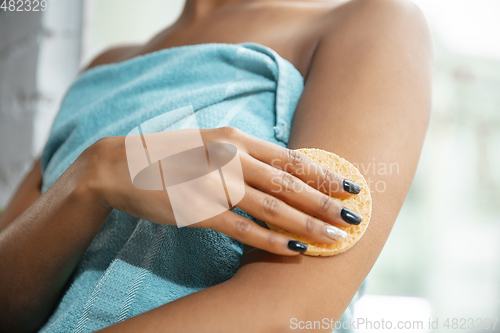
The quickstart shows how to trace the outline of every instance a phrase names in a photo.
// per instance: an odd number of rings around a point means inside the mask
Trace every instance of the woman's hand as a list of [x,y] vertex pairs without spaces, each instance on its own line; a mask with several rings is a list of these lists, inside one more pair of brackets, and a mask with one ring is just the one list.
[[[296,152],[248,135],[235,128],[226,127],[217,129],[200,130],[204,143],[228,143],[234,145],[238,150],[244,178],[245,196],[236,206],[258,219],[273,224],[293,233],[324,243],[332,243],[345,237],[345,231],[335,227],[361,223],[361,216],[342,207],[340,203],[329,196],[344,197],[359,193],[361,187],[322,167]],[[117,209],[152,222],[171,225],[175,224],[175,219],[167,192],[156,190],[144,190],[134,187],[130,176],[125,146],[125,137],[106,137],[97,142],[83,153],[80,158],[85,160],[88,183],[103,205]],[[262,227],[248,219],[229,210],[220,214],[190,226],[216,230],[247,244],[274,253],[284,255],[294,255],[307,249],[306,245],[286,236]],[[184,140],[183,135],[189,135],[183,130],[177,130],[175,134],[180,143]],[[186,170],[193,167],[185,164]],[[183,170],[184,165],[180,165],[178,170]]]

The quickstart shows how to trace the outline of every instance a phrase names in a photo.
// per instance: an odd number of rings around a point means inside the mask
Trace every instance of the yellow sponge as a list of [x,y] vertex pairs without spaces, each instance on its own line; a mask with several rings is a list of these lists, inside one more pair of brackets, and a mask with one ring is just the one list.
[[339,227],[349,233],[344,241],[339,241],[332,244],[325,244],[312,241],[304,237],[293,234],[279,227],[266,223],[270,229],[289,236],[304,243],[308,244],[308,249],[304,254],[312,256],[330,256],[344,252],[353,246],[362,236],[368,226],[370,220],[372,207],[372,201],[369,188],[366,181],[357,168],[346,160],[332,153],[318,149],[297,149],[298,152],[315,162],[331,170],[360,185],[362,189],[359,194],[351,196],[347,198],[333,198],[342,203],[343,206],[356,212],[364,217],[362,221],[359,225],[354,225],[347,227]]

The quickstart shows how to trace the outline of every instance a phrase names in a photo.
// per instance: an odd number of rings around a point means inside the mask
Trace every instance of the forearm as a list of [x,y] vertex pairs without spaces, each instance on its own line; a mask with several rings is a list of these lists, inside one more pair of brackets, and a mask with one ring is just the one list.
[[187,296],[102,330],[101,333],[125,332],[152,332],[156,333],[167,332],[202,332],[206,333],[215,332],[237,332],[241,333],[252,332],[283,332],[287,331],[290,314],[295,313],[299,300],[291,300],[293,293],[279,294],[273,285],[266,285],[265,281],[251,280],[237,273],[233,278],[223,283]]
[[41,196],[42,175],[41,174],[40,162],[38,159],[34,164],[31,171],[27,175],[23,182],[22,182],[9,203],[1,214],[0,217],[0,231],[4,229],[9,224],[14,220]]
[[52,187],[37,200],[25,211],[0,232],[0,300],[0,330],[17,331],[32,331],[44,321],[56,303],[61,291],[79,259],[94,238],[110,210],[96,202],[93,196],[88,194],[88,189],[78,176],[81,166],[73,164]]

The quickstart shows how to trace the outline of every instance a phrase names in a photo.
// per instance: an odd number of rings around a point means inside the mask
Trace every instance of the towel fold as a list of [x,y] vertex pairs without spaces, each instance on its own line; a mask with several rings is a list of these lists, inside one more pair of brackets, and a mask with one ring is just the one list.
[[[157,132],[176,128],[169,118],[169,111],[192,105],[200,128],[236,127],[251,135],[283,146],[287,144],[292,118],[303,87],[303,78],[293,66],[269,48],[253,43],[239,44],[204,44],[171,48],[141,56],[121,63],[98,66],[89,70],[80,76],[67,92],[55,121],[42,157],[43,181],[42,191],[46,191],[86,148],[102,137],[124,135],[140,124],[160,115],[147,132]],[[159,225],[113,210],[78,264],[58,307],[41,331],[46,332],[91,332],[100,329],[231,278],[238,268],[244,245],[238,241],[212,230]],[[238,209],[239,214],[252,218]]]

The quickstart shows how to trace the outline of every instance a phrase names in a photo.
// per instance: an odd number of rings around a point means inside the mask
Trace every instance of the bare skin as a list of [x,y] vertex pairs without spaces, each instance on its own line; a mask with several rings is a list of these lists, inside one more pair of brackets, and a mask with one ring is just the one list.
[[272,1],[268,0],[252,1],[242,1],[221,0],[217,1],[189,1],[179,20],[172,26],[161,32],[145,45],[125,46],[109,50],[94,60],[89,67],[109,63],[122,61],[136,56],[171,47],[208,43],[230,43],[253,42],[268,46],[293,64],[303,76],[306,76],[314,51],[329,25],[332,11],[340,5],[341,1]]
[[[377,1],[355,0],[342,4],[334,2],[234,1],[190,1],[180,20],[146,45],[112,50],[98,57],[90,66],[119,61],[168,47],[213,42],[231,43],[255,42],[271,47],[294,65],[306,77],[305,88],[296,111],[289,144],[290,148],[313,147],[331,151],[358,165],[371,187],[373,202],[372,220],[364,237],[348,252],[329,258],[316,258],[293,255],[283,256],[258,249],[244,253],[242,265],[234,277],[223,283],[177,300],[103,330],[107,332],[284,332],[290,330],[290,319],[306,320],[339,319],[379,255],[385,243],[411,184],[418,161],[428,122],[431,92],[432,60],[429,32],[423,16],[413,4],[394,0]],[[73,164],[44,196],[39,194],[40,175],[35,167],[0,219],[0,265],[3,271],[17,272],[15,280],[2,273],[0,282],[2,298],[11,300],[10,308],[1,308],[1,323],[13,331],[34,331],[47,317],[60,296],[61,289],[110,210],[109,203],[96,183],[80,183],[81,175],[93,170],[90,164]],[[375,159],[376,163],[398,164],[399,173],[387,175],[374,174],[366,168]],[[386,184],[383,192],[374,187],[378,181]],[[44,268],[41,272],[32,267]]]

